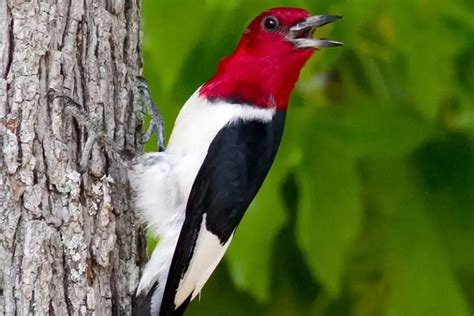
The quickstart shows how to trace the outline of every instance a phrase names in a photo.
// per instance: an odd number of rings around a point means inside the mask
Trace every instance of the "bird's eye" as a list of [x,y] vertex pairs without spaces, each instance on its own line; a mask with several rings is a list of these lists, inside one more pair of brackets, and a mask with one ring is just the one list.
[[263,22],[263,26],[265,30],[270,31],[274,31],[279,28],[279,23],[277,19],[275,17],[271,16],[270,17],[266,17]]

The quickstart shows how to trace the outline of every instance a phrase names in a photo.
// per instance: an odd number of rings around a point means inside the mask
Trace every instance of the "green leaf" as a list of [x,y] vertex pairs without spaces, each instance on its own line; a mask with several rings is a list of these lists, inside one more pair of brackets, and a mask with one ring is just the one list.
[[280,153],[257,196],[247,211],[241,223],[233,240],[227,255],[227,261],[229,264],[231,276],[235,284],[238,288],[246,291],[260,302],[268,302],[270,295],[270,287],[272,268],[272,255],[274,243],[277,236],[287,219],[284,202],[282,198],[281,190],[281,186],[286,176],[288,167],[284,163],[284,154]]
[[230,276],[228,274],[225,265],[221,264],[211,276],[198,297],[191,302],[189,307],[186,311],[185,316],[220,315],[243,315],[254,316],[261,315],[261,307],[256,304],[251,298],[238,292],[229,281]]
[[381,209],[387,215],[388,241],[387,245],[389,252],[386,262],[390,272],[391,290],[387,305],[387,316],[407,315],[451,315],[455,316],[470,315],[460,287],[437,232],[432,222],[430,212],[422,198],[412,170],[404,164],[394,161],[389,161],[384,163],[372,164],[371,172],[376,175],[371,185],[376,186],[374,190],[377,207]]
[[[421,3],[413,4],[408,2],[403,6],[392,6],[404,10],[407,23],[396,23],[399,40],[404,45],[399,45],[399,52],[403,61],[402,65],[406,70],[404,83],[413,106],[425,117],[431,120],[435,119],[441,106],[451,94],[454,87],[455,79],[453,70],[456,56],[464,43],[465,39],[446,22],[443,12],[452,11],[459,5],[454,2],[435,1],[432,6]],[[435,32],[437,36],[426,36]]]
[[160,83],[161,92],[166,95],[170,92],[179,75],[185,59],[195,44],[199,41],[201,33],[205,32],[204,23],[206,21],[207,7],[202,5],[196,6],[195,2],[191,0],[181,0],[177,6],[173,1],[160,1],[144,0],[143,7],[144,5],[143,15],[145,34],[143,46],[145,55],[146,67],[155,71],[159,78],[156,78]]
[[329,142],[339,143],[339,145],[359,156],[383,157],[392,156],[402,156],[408,154],[423,143],[432,133],[432,127],[412,113],[400,108],[393,107],[385,105],[369,104],[363,104],[361,105],[349,105],[327,108],[321,110],[316,113],[316,118],[313,124],[320,134]]
[[216,9],[225,11],[234,9],[238,5],[241,0],[230,0],[226,1],[216,0],[206,0],[206,5],[210,8],[212,9]]
[[468,289],[472,289],[474,274],[474,251],[466,251],[466,245],[474,245],[474,214],[473,210],[474,200],[474,144],[466,135],[455,133],[428,143],[418,151],[415,160],[417,170],[423,184],[423,189],[420,194],[429,212],[430,219],[436,227],[437,234],[446,250],[446,257],[457,274],[462,275],[458,282],[470,293]]
[[343,148],[326,143],[313,136],[308,141],[303,162],[297,171],[298,184],[301,192],[301,198],[298,210],[297,227],[297,240],[314,274],[315,278],[321,281],[331,296],[337,296],[341,290],[341,283],[347,254],[355,237],[359,231],[362,213],[360,195],[360,188],[356,173],[356,164],[353,156],[347,154]]

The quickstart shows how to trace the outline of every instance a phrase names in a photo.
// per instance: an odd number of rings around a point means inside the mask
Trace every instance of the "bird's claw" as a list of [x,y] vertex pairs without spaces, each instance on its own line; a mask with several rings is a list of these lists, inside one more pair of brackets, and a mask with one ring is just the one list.
[[65,101],[64,112],[67,116],[73,117],[81,127],[84,127],[87,131],[87,138],[82,150],[82,152],[79,164],[79,171],[83,172],[87,170],[89,164],[89,160],[94,144],[98,142],[113,150],[122,159],[123,151],[118,144],[101,130],[100,124],[97,120],[93,120],[87,112],[83,110],[83,106],[70,97],[59,92],[53,89],[49,89],[47,96],[50,103],[56,99],[61,99]]
[[154,133],[158,134],[157,135],[157,146],[160,151],[164,151],[166,147],[164,133],[164,125],[162,116],[160,112],[153,101],[150,94],[147,82],[143,77],[137,77],[138,84],[137,87],[142,93],[147,112],[151,119],[148,127],[146,131],[143,135],[143,139],[142,142],[145,143],[149,141]]

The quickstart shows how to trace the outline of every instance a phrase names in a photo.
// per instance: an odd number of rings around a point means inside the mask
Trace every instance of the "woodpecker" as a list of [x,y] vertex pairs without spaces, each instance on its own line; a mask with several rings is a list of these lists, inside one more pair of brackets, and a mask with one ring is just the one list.
[[339,46],[343,43],[329,40],[312,38],[317,28],[342,18],[338,16],[319,15],[311,16],[306,10],[295,8],[274,8],[263,12],[250,23],[234,52],[220,62],[216,74],[193,94],[182,108],[177,118],[167,148],[162,152],[146,154],[135,159],[131,166],[129,174],[131,185],[135,193],[135,203],[152,234],[158,238],[158,243],[145,267],[137,289],[137,309],[134,315],[182,315],[190,301],[198,295],[224,255],[245,212],[256,195],[272,165],[282,137],[289,97],[296,83],[302,68],[315,51],[321,48]]

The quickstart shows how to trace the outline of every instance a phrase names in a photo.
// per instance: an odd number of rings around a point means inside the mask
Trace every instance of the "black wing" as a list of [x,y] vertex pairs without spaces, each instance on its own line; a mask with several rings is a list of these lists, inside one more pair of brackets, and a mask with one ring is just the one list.
[[[277,112],[272,121],[268,122],[239,120],[227,126],[220,131],[209,147],[208,153],[198,173],[190,193],[186,210],[186,217],[176,247],[168,276],[160,311],[161,316],[173,315],[175,309],[174,300],[180,281],[184,277],[194,252],[199,231],[205,214],[207,230],[216,235],[222,244],[226,243],[241,220],[245,212],[261,186],[270,168],[276,154],[281,139],[285,117],[285,112]],[[188,296],[184,306],[191,301]],[[184,312],[183,305],[178,309]]]

